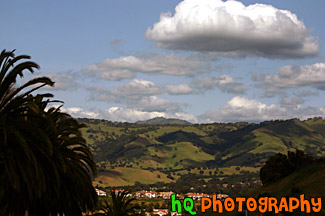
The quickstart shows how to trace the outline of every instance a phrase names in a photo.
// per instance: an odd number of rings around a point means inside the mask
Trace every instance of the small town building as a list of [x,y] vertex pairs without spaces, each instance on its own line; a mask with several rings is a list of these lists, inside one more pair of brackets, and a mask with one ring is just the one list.
[[98,196],[107,196],[106,192],[98,189],[96,187],[95,190]]
[[165,199],[170,199],[170,196],[175,193],[173,192],[169,191],[171,192],[159,192],[159,197]]
[[195,200],[201,200],[202,197],[211,197],[207,194],[199,193],[187,193],[186,196],[191,198]]
[[145,197],[150,198],[156,198],[158,197],[158,193],[155,191],[147,191],[141,190],[143,191],[137,191],[135,195],[137,198],[141,198]]

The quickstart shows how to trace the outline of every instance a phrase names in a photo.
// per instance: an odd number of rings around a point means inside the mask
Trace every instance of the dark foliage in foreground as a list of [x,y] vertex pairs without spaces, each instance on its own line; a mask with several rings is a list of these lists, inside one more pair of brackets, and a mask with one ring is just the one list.
[[95,173],[95,165],[91,153],[87,147],[79,129],[84,126],[67,114],[61,112],[59,108],[48,108],[49,103],[59,101],[51,101],[52,94],[43,94],[31,95],[37,90],[45,86],[53,86],[53,82],[47,77],[41,77],[30,80],[24,84],[17,86],[16,80],[18,76],[22,77],[25,70],[32,72],[40,67],[35,63],[30,61],[21,61],[31,57],[23,55],[15,57],[14,51],[8,52],[4,50],[0,56],[0,172],[0,215],[25,215],[26,211],[30,215],[80,215],[83,210],[95,208],[97,200],[97,194],[92,186],[91,175]]

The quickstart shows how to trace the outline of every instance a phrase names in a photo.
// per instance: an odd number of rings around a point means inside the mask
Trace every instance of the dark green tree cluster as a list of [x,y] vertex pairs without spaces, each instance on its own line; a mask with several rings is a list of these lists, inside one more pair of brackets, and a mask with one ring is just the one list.
[[287,155],[286,155],[279,153],[273,156],[272,156],[267,160],[265,165],[261,168],[260,173],[260,178],[262,182],[263,185],[270,184],[276,182],[292,173],[297,170],[314,162],[315,160],[316,159],[311,156],[306,154],[302,151],[300,150],[296,150],[296,152],[291,152],[289,151]]
[[50,102],[59,102],[50,99],[54,96],[47,93],[34,95],[35,91],[45,86],[53,86],[53,82],[47,77],[41,77],[32,79],[23,84],[17,81],[17,77],[22,77],[25,71],[32,72],[40,67],[35,63],[27,59],[31,58],[25,55],[15,56],[14,51],[8,52],[4,50],[0,56],[0,215],[12,215],[16,216],[35,215],[82,215],[82,211],[94,208],[97,203],[97,195],[92,185],[91,177],[95,172],[96,168],[91,153],[87,147],[79,129],[84,126],[67,114],[60,111],[60,108],[49,108]]

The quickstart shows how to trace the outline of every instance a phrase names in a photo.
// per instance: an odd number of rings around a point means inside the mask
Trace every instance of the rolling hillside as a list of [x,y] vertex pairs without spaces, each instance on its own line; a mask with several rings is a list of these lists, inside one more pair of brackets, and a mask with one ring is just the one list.
[[[97,180],[102,178],[103,185],[133,185],[136,181],[145,183],[166,182],[174,182],[182,176],[193,174],[200,176],[204,179],[216,178],[226,182],[234,174],[241,176],[249,175],[254,180],[258,179],[258,170],[271,155],[279,152],[284,153],[298,149],[303,150],[307,153],[318,157],[325,154],[325,119],[315,118],[305,121],[301,121],[297,119],[272,121],[263,122],[258,124],[248,123],[230,123],[196,124],[190,125],[168,124],[151,125],[130,123],[117,123],[104,120],[86,119],[78,119],[89,127],[82,130],[82,132],[94,154],[95,159],[100,170]],[[143,171],[153,173],[144,181],[141,176],[146,174],[139,175]],[[228,169],[234,166],[233,172],[224,173],[222,169]],[[111,178],[116,180],[109,180]]]

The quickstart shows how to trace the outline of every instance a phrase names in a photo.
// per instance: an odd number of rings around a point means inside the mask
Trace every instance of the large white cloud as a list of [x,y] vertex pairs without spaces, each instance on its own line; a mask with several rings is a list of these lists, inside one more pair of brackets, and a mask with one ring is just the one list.
[[228,75],[220,75],[222,76],[211,77],[207,77],[195,80],[194,82],[196,87],[200,89],[206,90],[218,88],[222,91],[224,92],[231,93],[241,93],[241,94],[246,92],[246,87],[244,84],[237,81],[232,77]]
[[[211,110],[204,113],[203,115],[199,116],[199,122],[237,122],[241,121],[254,122],[258,122],[267,120],[286,119],[295,118],[306,119],[311,117],[320,116],[325,117],[325,109],[323,108],[307,107],[303,108],[299,107],[293,108],[292,106],[288,107],[278,107],[274,104],[268,105],[256,100],[243,97],[236,96],[227,102],[227,105],[222,108],[218,110]],[[290,101],[287,102],[290,103]]]
[[66,108],[62,107],[61,110],[64,112],[68,113],[74,117],[92,118],[99,118],[100,116],[101,115],[97,112],[84,110],[83,108],[79,107],[70,107]]
[[102,79],[111,80],[115,81],[124,79],[133,78],[136,72],[144,73],[159,74],[175,75],[180,76],[191,76],[208,71],[210,67],[208,63],[193,58],[176,55],[154,55],[140,57],[132,56],[123,56],[119,58],[113,59],[108,58],[102,62],[95,64],[91,65],[83,71],[87,73],[87,74],[91,74],[95,73],[98,77]]
[[161,112],[147,112],[134,109],[128,109],[116,107],[111,107],[103,112],[104,117],[105,117],[110,120],[114,121],[129,122],[134,122],[136,121],[149,119],[157,117],[163,117],[165,114]]
[[296,17],[298,16],[287,10],[281,10],[269,5],[261,4],[257,4],[246,6],[240,2],[234,0],[230,1],[214,0],[184,0],[175,7],[175,14],[167,13],[162,13],[159,22],[156,23],[146,31],[146,38],[155,41],[159,47],[177,50],[181,50],[209,52],[216,52],[222,55],[241,56],[246,55],[261,56],[275,58],[297,58],[311,56],[318,54],[319,50],[318,39],[310,35],[303,22]]

